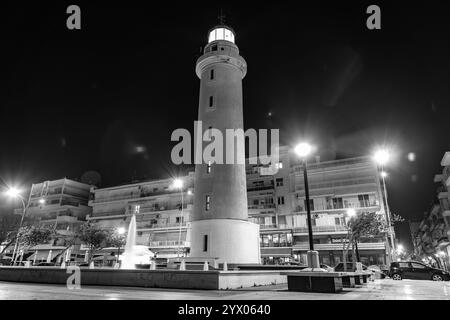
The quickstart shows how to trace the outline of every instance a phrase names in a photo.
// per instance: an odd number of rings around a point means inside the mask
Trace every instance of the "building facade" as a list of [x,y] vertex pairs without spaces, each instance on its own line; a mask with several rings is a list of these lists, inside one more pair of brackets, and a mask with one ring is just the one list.
[[435,175],[434,182],[438,184],[437,191],[437,195],[428,211],[426,211],[422,220],[412,236],[414,247],[415,255],[427,262],[436,263],[440,268],[450,269],[450,197],[449,193],[450,183],[450,152],[446,152],[442,158],[441,165],[443,168],[442,173]]
[[[137,244],[147,246],[161,258],[169,258],[188,255],[190,248],[190,240],[187,231],[192,217],[194,176],[191,172],[188,176],[178,178],[183,181],[183,191],[173,187],[174,179],[165,179],[138,183],[107,188],[92,188],[89,204],[92,208],[92,213],[86,219],[105,229],[116,229],[120,227],[127,228],[132,216],[136,215],[137,234],[136,239]],[[183,200],[180,193],[183,192]]]
[[[349,208],[354,208],[356,212],[373,211],[386,216],[382,203],[383,196],[377,167],[369,156],[341,160],[321,162],[316,157],[316,161],[308,164],[308,174],[314,245],[319,254],[319,262],[333,266],[342,261],[343,243],[348,232],[345,215]],[[295,259],[306,265],[306,253],[309,249],[303,174],[302,167],[293,152],[283,146],[280,150],[280,161],[277,165],[278,171],[273,174],[267,174],[267,170],[257,165],[247,165],[247,174],[249,214],[253,221],[260,224],[260,240],[262,261],[269,264],[280,263]],[[388,263],[389,256],[386,235],[362,240],[358,245],[361,262],[367,265]]]
[[[90,202],[93,210],[88,220],[96,222],[105,228],[127,227],[131,215],[136,211],[138,244],[147,245],[161,257],[176,257],[180,245],[184,256],[190,252],[191,228],[194,187],[194,173],[182,178],[185,184],[183,217],[181,220],[179,207],[181,203],[180,191],[170,188],[173,179],[144,182],[136,184],[99,189],[92,188],[93,197]],[[249,219],[260,227],[259,238],[260,244],[261,262],[267,264],[285,263],[294,260],[306,264],[306,252],[308,248],[308,235],[304,197],[304,187],[301,166],[293,153],[286,147],[280,147],[280,158],[275,171],[265,166],[249,164],[247,159],[246,170]],[[345,214],[350,207],[358,212],[371,211],[384,215],[381,186],[377,167],[369,156],[348,159],[322,162],[317,160],[308,164],[308,171],[314,242],[321,262],[333,266],[342,261],[342,249],[347,233]],[[385,235],[361,240],[358,245],[361,262],[367,265],[389,263],[387,241]],[[182,221],[180,238],[180,221]]]
[[[35,184],[32,184],[25,216],[32,221],[30,223],[54,230],[57,236],[48,244],[43,244],[29,249],[27,250],[35,253],[27,259],[40,262],[38,261],[44,261],[51,260],[65,249],[66,244],[70,238],[78,232],[80,225],[86,221],[85,218],[90,214],[92,209],[88,204],[91,186],[74,180],[64,178]],[[22,214],[23,209],[15,209],[15,214]]]

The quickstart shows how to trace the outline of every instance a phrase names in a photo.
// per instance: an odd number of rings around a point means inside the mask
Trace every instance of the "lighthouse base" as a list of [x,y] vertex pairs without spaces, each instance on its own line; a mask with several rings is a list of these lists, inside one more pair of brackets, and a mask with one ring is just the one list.
[[198,258],[217,259],[218,263],[228,262],[226,264],[260,264],[259,225],[247,221],[228,219],[209,219],[191,222],[191,245],[190,256]]

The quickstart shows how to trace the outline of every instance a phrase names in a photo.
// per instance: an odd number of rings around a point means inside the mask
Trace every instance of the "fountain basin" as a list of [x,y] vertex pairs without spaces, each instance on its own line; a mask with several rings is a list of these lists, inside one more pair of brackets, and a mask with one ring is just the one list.
[[[205,289],[209,290],[232,289],[275,284],[287,283],[287,277],[278,271],[221,271],[167,270],[104,269],[92,269],[81,267],[81,286],[85,285],[102,286],[122,286],[156,288],[193,289]],[[65,270],[58,267],[6,267],[0,267],[0,281],[36,283],[59,284],[66,285],[69,275]]]

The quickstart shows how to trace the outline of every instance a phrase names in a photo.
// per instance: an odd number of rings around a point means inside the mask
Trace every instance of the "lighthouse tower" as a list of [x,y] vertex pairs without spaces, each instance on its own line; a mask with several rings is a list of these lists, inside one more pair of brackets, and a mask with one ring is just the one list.
[[[234,141],[234,154],[235,160],[233,164],[225,164],[226,154],[229,150],[223,150],[224,158],[224,164],[214,163],[207,163],[197,164],[195,170],[195,189],[194,208],[191,225],[191,247],[190,258],[212,258],[230,264],[249,264],[260,263],[259,233],[259,225],[252,223],[248,221],[248,212],[245,165],[245,146]],[[202,122],[203,134],[212,128],[220,130],[225,140],[226,134],[226,129],[243,129],[242,80],[245,76],[247,71],[246,61],[239,54],[239,50],[235,43],[235,32],[229,27],[222,24],[210,30],[208,40],[202,56],[196,62],[196,73],[200,80],[200,88],[198,118]],[[227,143],[223,141],[224,149]]]

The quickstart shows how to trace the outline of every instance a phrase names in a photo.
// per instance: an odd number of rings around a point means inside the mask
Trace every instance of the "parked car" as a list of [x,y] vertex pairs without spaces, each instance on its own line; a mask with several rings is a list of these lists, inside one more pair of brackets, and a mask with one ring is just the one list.
[[[383,279],[387,276],[380,270],[380,268],[367,267],[366,265],[362,264],[362,270],[364,271],[368,271],[372,272],[372,273],[376,279]],[[347,272],[354,272],[357,270],[356,265],[356,263],[352,262],[347,262]],[[334,268],[334,272],[345,272],[344,269],[344,263],[340,262],[342,263],[338,263]]]
[[450,273],[447,271],[431,267],[420,262],[414,261],[402,261],[398,262],[392,262],[390,266],[389,276],[394,280],[411,279],[421,280],[446,281],[450,281]]
[[327,270],[329,272],[333,272],[334,270],[333,268],[325,264],[320,264],[320,268]]
[[[357,270],[356,265],[356,263],[350,262],[346,262],[347,266],[346,271],[349,272],[354,272]],[[340,263],[339,263],[334,267],[334,271],[337,272],[344,272],[344,263],[342,262]],[[368,270],[367,266],[363,265],[362,264],[362,268],[364,271]]]

